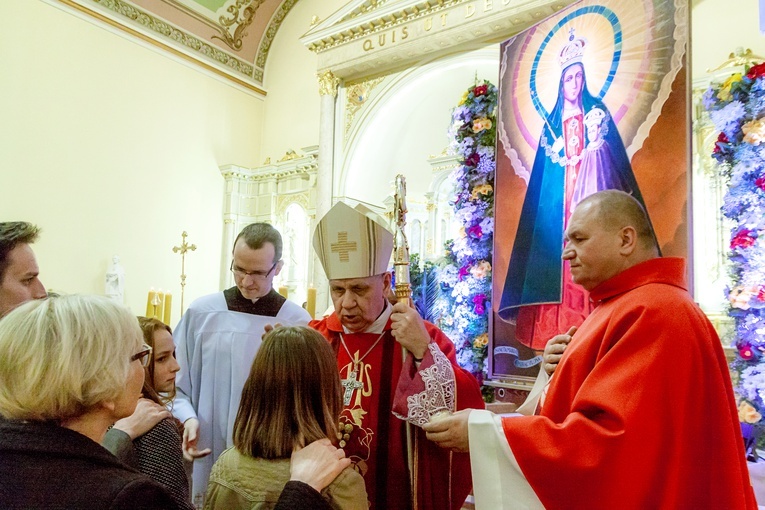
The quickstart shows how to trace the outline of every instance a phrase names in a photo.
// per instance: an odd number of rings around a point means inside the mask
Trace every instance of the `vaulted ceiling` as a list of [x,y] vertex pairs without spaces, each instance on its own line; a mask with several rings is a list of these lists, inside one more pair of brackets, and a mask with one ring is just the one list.
[[210,71],[225,75],[240,84],[260,93],[266,93],[262,90],[264,69],[270,47],[281,23],[298,0],[58,0],[62,3],[128,32],[137,37],[170,51],[180,57],[195,61]]

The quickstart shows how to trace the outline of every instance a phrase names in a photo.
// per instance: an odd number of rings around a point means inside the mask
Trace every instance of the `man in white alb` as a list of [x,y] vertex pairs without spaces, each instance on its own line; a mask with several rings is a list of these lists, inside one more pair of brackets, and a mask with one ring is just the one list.
[[224,291],[202,297],[192,302],[174,331],[178,362],[181,367],[177,379],[177,395],[172,412],[184,425],[183,449],[187,458],[195,459],[193,472],[192,501],[201,508],[212,464],[224,450],[232,446],[232,432],[241,397],[241,392],[260,344],[265,325],[277,323],[306,325],[310,319],[308,313],[298,305],[285,299],[273,289],[273,279],[282,269],[282,237],[275,228],[265,223],[254,223],[245,227],[235,239],[231,268],[236,285]]

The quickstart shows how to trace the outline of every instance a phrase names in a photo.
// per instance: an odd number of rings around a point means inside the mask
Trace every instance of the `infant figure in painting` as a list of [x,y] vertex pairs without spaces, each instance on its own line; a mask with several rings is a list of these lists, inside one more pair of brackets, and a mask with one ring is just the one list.
[[571,201],[570,212],[585,198],[603,189],[617,189],[632,193],[634,186],[633,181],[624,177],[622,173],[615,171],[617,164],[609,146],[605,141],[608,129],[609,114],[601,108],[593,107],[584,117],[583,122],[585,126],[587,143],[583,153],[580,167]]

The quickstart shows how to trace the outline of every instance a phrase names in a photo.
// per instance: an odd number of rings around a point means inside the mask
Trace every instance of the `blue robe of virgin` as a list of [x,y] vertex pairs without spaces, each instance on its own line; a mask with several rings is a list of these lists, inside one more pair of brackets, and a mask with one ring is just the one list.
[[[562,299],[562,284],[564,232],[567,213],[564,209],[565,195],[566,158],[564,148],[553,154],[552,147],[556,139],[562,136],[564,103],[562,78],[567,68],[561,73],[558,99],[543,128],[528,184],[498,312],[501,318],[508,321],[515,320],[519,306],[560,303]],[[581,105],[583,115],[598,107],[608,115],[603,122],[608,128],[603,140],[609,147],[614,163],[614,168],[608,169],[612,179],[606,179],[604,189],[618,189],[631,194],[646,208],[623,143],[609,111],[602,101],[591,95],[586,86],[586,76],[583,69],[583,85],[581,95]]]

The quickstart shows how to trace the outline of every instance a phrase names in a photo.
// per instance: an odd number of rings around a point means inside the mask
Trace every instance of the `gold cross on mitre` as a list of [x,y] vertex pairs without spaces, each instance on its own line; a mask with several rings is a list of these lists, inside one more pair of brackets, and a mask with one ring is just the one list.
[[348,232],[342,231],[344,232],[338,232],[338,243],[331,243],[331,251],[334,253],[339,253],[339,257],[341,262],[349,262],[349,253],[352,251],[357,251],[357,242],[348,242]]
[[393,245],[393,235],[385,226],[386,222],[375,213],[359,203],[353,208],[342,202],[337,202],[319,221],[314,232],[313,245],[328,279],[364,278],[386,272]]

